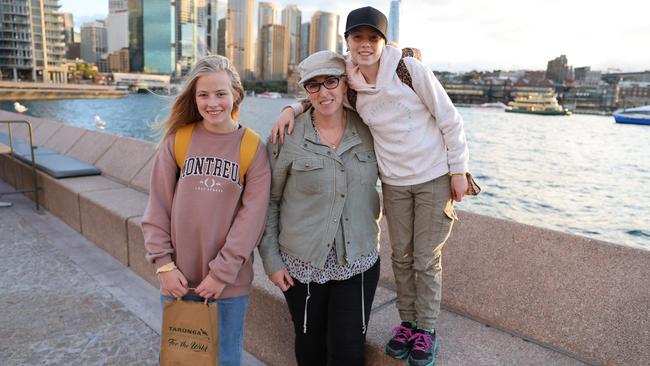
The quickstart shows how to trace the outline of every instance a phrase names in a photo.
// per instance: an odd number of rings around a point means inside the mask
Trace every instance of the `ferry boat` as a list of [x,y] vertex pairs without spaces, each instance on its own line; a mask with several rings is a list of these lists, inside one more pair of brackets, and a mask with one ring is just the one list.
[[614,118],[616,123],[638,124],[645,125],[650,125],[650,105],[647,106],[618,110],[613,113]]
[[545,115],[571,115],[571,112],[567,109],[558,104],[555,94],[551,92],[521,92],[519,93],[515,93],[515,100],[508,103],[508,108],[504,109],[507,112],[523,113]]

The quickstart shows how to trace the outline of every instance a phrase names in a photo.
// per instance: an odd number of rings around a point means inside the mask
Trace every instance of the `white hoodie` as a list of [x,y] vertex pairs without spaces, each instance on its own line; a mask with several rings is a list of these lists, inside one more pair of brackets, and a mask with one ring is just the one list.
[[398,63],[401,58],[401,50],[387,45],[381,56],[376,85],[369,85],[356,65],[348,58],[347,65],[348,85],[357,91],[356,109],[372,133],[382,182],[397,186],[415,185],[429,181],[448,173],[462,173],[468,171],[468,163],[469,155],[461,117],[432,71],[418,60],[410,57],[404,59],[413,81],[415,92],[407,85],[401,82],[396,72]]

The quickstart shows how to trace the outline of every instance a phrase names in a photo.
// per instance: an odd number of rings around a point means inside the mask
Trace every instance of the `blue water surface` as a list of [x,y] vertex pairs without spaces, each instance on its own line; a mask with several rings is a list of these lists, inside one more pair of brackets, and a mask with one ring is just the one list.
[[[625,125],[615,124],[612,117],[584,115],[562,116],[542,116],[506,113],[501,110],[461,108],[470,149],[470,169],[484,190],[480,196],[467,199],[458,205],[463,210],[622,244],[650,248],[650,126]],[[27,114],[95,130],[95,113],[106,122],[105,132],[152,141],[157,141],[152,125],[163,120],[169,112],[171,97],[146,94],[133,94],[123,99],[72,100],[20,102],[29,108]],[[294,101],[290,99],[264,99],[247,97],[242,105],[241,122],[264,136],[268,134],[282,106]],[[13,111],[13,103],[2,102],[0,108]]]

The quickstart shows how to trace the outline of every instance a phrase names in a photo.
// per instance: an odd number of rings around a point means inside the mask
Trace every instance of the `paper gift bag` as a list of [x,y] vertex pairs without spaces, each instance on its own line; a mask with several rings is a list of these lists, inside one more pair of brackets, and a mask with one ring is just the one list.
[[214,366],[219,364],[219,344],[217,302],[212,303],[180,300],[164,301],[163,312],[163,320],[160,351],[160,365],[165,366],[177,365],[208,366]]

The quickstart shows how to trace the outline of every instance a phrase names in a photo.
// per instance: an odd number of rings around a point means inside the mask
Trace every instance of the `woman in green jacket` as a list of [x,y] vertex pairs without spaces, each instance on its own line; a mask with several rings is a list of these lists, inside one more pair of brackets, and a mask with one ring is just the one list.
[[345,78],[345,61],[340,55],[329,51],[321,51],[310,56],[299,65],[300,83],[306,90],[313,107],[296,120],[295,133],[284,138],[284,144],[268,145],[272,171],[271,193],[266,230],[259,250],[267,273],[273,283],[283,291],[293,320],[295,333],[295,355],[299,365],[363,365],[365,336],[371,307],[379,276],[379,258],[378,249],[380,206],[376,187],[378,171],[371,134],[357,113],[343,106],[347,85]]

